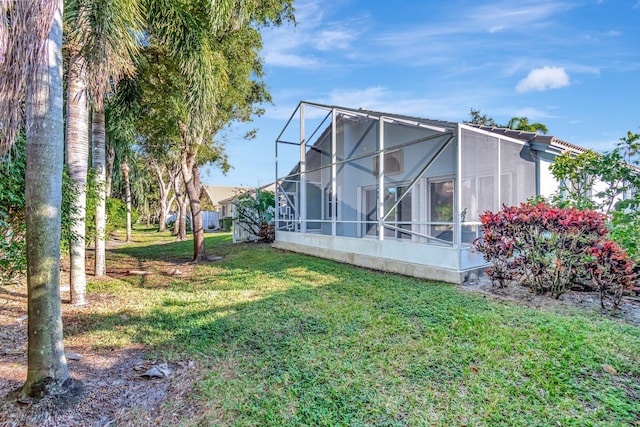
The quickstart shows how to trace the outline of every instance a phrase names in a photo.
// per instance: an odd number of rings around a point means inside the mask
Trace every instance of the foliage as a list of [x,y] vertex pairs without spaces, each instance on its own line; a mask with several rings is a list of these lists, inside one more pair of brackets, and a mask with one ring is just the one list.
[[613,303],[617,305],[623,289],[629,287],[633,278],[632,263],[622,248],[606,239],[608,233],[606,215],[594,211],[552,207],[542,203],[536,205],[529,203],[514,207],[505,207],[497,213],[485,212],[481,217],[484,236],[475,243],[476,248],[492,266],[486,272],[496,284],[503,286],[509,281],[516,281],[527,286],[535,293],[549,293],[557,298],[573,285],[589,280],[600,293],[602,305],[608,290],[614,294]]
[[631,287],[636,276],[633,270],[633,264],[629,259],[623,248],[613,242],[607,240],[596,246],[590,248],[587,266],[587,271],[590,275],[595,288],[600,294],[601,305],[608,293],[614,295],[614,303],[617,305],[621,298],[623,289]]
[[554,197],[553,202],[560,207],[574,207],[580,209],[594,209],[609,215],[611,238],[623,246],[629,255],[635,258],[640,254],[640,209],[640,194],[637,190],[640,186],[640,176],[636,167],[639,163],[640,134],[633,134],[629,132],[627,136],[621,139],[621,143],[614,150],[600,154],[589,151],[575,155],[570,153],[565,153],[556,158],[550,169],[553,175],[561,183],[561,191]]
[[135,75],[135,60],[140,49],[139,36],[143,28],[143,2],[139,0],[67,0],[64,7],[65,41],[64,48],[68,56],[82,56],[86,65],[86,72],[88,90],[87,94],[93,106],[99,110],[103,110],[103,100],[122,79]]
[[485,114],[483,114],[478,110],[471,108],[470,111],[470,119],[471,117],[470,123],[478,125],[489,126],[498,126],[493,118],[489,117]]
[[[0,182],[0,234],[3,238],[0,242],[0,274],[9,279],[20,277],[26,270],[26,219],[24,209],[26,158],[24,135],[21,135],[17,141],[13,156],[5,156],[0,168],[3,178]],[[77,194],[77,188],[75,183],[70,177],[65,167],[62,178],[61,231],[61,239],[60,243],[62,252],[69,249],[69,240],[74,237],[71,232],[73,205],[73,201]]]
[[512,117],[506,125],[501,125],[497,126],[515,130],[519,130],[527,132],[539,132],[544,134],[548,134],[548,128],[544,124],[536,122],[534,123],[529,123],[529,119],[526,117]]
[[[127,224],[126,219],[127,207],[125,202],[117,198],[108,198],[106,201],[107,223],[107,228],[106,232],[108,236],[117,229],[126,229]],[[136,209],[132,209],[131,214],[131,220],[133,224],[138,221],[138,213]]]
[[5,157],[0,166],[1,178],[0,183],[0,275],[8,280],[18,277],[26,271],[26,255],[25,240],[26,223],[24,205],[26,158],[24,149],[25,145],[24,135],[20,135],[17,140],[14,155]]
[[65,252],[69,250],[71,240],[76,238],[76,237],[72,230],[73,220],[74,217],[75,201],[78,197],[80,189],[77,184],[71,177],[65,164],[63,171],[62,180],[61,224],[61,236],[60,243],[61,251]]
[[97,180],[97,171],[93,168],[89,168],[87,172],[86,195],[86,209],[85,232],[86,245],[88,245],[96,239],[96,209],[102,193],[100,190],[99,184]]
[[274,213],[275,213],[275,196],[273,192],[262,190],[258,188],[253,192],[247,192],[236,197],[235,201],[237,217],[235,218],[237,226],[241,227],[259,240],[265,242],[273,242],[275,238]]
[[476,110],[472,108],[470,110],[470,123],[478,125],[519,130],[527,132],[539,132],[545,134],[549,133],[546,125],[538,122],[532,123],[529,122],[529,118],[525,117],[512,117],[507,124],[497,124],[495,120],[485,114],[482,114],[480,110]]

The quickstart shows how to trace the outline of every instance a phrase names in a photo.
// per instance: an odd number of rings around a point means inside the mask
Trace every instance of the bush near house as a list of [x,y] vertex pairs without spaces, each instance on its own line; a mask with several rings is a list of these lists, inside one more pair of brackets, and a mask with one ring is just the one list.
[[255,192],[245,193],[238,196],[235,200],[237,216],[235,219],[238,225],[254,236],[260,241],[267,242],[273,242],[275,239],[275,229],[274,225],[275,209],[275,195],[273,192],[256,189]]
[[600,292],[602,307],[606,297],[611,294],[614,306],[618,304],[625,288],[630,288],[635,277],[633,263],[623,248],[608,239],[607,216],[592,210],[579,210],[575,208],[556,208],[543,203],[526,203],[516,207],[505,207],[497,213],[485,212],[481,217],[484,236],[475,242],[475,247],[492,266],[486,272],[494,283],[503,286],[512,281],[525,285],[538,294],[549,293],[556,298],[576,285]]
[[231,229],[233,222],[233,217],[227,216],[228,217],[224,217],[222,221],[222,230],[225,231],[231,231]]

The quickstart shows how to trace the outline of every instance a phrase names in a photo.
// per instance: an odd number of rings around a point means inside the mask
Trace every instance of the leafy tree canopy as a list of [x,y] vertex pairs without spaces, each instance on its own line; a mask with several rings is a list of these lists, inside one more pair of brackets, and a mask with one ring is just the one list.
[[498,124],[494,119],[472,108],[470,110],[470,119],[469,123],[486,126],[490,126],[515,130],[519,130],[527,132],[539,132],[543,134],[547,134],[548,130],[547,126],[541,123],[536,122],[534,123],[530,123],[528,117],[512,117],[507,124],[502,125]]

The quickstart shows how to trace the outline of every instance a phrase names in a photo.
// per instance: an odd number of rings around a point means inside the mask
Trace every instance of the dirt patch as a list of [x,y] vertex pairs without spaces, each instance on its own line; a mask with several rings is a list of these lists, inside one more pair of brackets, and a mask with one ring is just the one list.
[[130,425],[140,426],[163,425],[174,425],[198,409],[190,399],[194,384],[197,380],[197,370],[193,361],[174,361],[167,363],[172,372],[168,378],[146,379],[140,374],[156,362],[147,359],[148,353],[144,348],[129,348],[84,355],[79,361],[69,360],[69,368],[73,378],[80,381],[84,392],[82,396],[63,396],[59,398],[46,398],[28,405],[17,404],[12,392],[23,383],[26,377],[26,358],[13,356],[9,361],[4,355],[0,357],[0,395],[7,397],[0,401],[0,426],[96,426],[100,427]]
[[591,292],[570,291],[562,295],[558,299],[552,298],[547,295],[538,295],[529,291],[527,287],[511,284],[502,288],[492,285],[489,279],[483,279],[467,283],[461,286],[461,289],[471,292],[481,293],[496,299],[505,300],[530,307],[539,309],[563,312],[573,309],[578,309],[591,312],[595,316],[625,322],[640,327],[640,299],[633,297],[624,297],[617,308],[612,307],[608,300],[606,309],[601,309],[599,294]]
[[[27,374],[27,341],[26,284],[0,286],[0,427],[16,426],[97,426],[102,427],[129,426],[190,425],[188,421],[195,414],[203,414],[199,402],[192,398],[196,385],[202,381],[203,370],[200,366],[201,362],[192,360],[156,360],[156,354],[149,348],[138,345],[131,345],[126,348],[96,350],[90,339],[73,338],[73,345],[65,345],[70,373],[82,392],[80,396],[67,395],[57,398],[47,398],[27,404],[18,404],[15,391],[25,382]],[[85,319],[87,307],[76,307],[69,305],[68,274],[64,265],[61,277],[61,290],[63,317],[81,322]],[[96,310],[106,309],[116,303],[110,295],[91,292],[89,307]],[[176,267],[171,263],[154,262],[143,267],[153,272],[153,277],[163,280],[165,273]],[[149,368],[164,362],[171,372],[165,378],[148,378],[143,375]],[[192,274],[193,266],[185,265],[179,267],[184,275]],[[87,277],[92,281],[112,280],[107,278]],[[126,272],[114,272],[112,276],[126,276]],[[76,325],[65,323],[65,328],[73,329]]]

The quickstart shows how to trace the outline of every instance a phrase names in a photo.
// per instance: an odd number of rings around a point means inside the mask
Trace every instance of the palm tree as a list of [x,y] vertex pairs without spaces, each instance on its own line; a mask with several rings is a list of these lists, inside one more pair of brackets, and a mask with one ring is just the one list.
[[88,161],[89,127],[89,109],[87,97],[87,80],[86,65],[83,57],[79,55],[73,55],[70,61],[70,68],[68,80],[66,141],[67,147],[67,163],[69,174],[75,185],[73,208],[71,212],[71,239],[69,243],[70,255],[70,284],[71,304],[76,305],[86,305],[85,240],[86,192]]
[[[72,30],[67,38],[67,44],[72,53],[72,65],[78,62],[82,64],[77,75],[82,75],[84,82],[83,90],[87,90],[93,107],[92,130],[92,144],[93,166],[96,172],[96,183],[98,187],[99,199],[96,210],[96,242],[95,273],[98,277],[106,273],[105,254],[105,232],[106,226],[105,203],[105,139],[104,98],[121,79],[136,72],[133,61],[138,49],[137,34],[142,25],[141,4],[139,0],[78,0],[71,3],[72,7],[68,12],[69,26]],[[84,227],[84,207],[88,144],[84,137],[80,139],[73,138],[68,141],[69,158],[75,158],[79,168],[71,175],[80,191],[76,205],[79,209],[76,220],[78,230]],[[84,233],[73,242],[71,251],[72,303],[83,304],[86,285],[84,261]],[[67,118],[69,124],[76,123],[84,128],[81,135],[88,135],[88,114],[70,108]],[[70,104],[79,94],[70,92]],[[74,287],[73,277],[78,281]]]
[[519,130],[527,132],[540,132],[547,135],[548,131],[546,125],[539,123],[529,123],[529,119],[526,117],[513,117],[506,126],[502,126],[514,130]]
[[129,174],[130,170],[127,157],[126,157],[121,165],[121,169],[123,174],[125,189],[126,215],[126,242],[129,243],[131,242],[131,195]]
[[60,240],[60,216],[64,138],[62,52],[63,0],[34,0],[30,2],[8,1],[0,2],[0,51],[4,59],[0,63],[0,120],[3,124],[2,155],[13,145],[13,138],[22,124],[20,113],[11,109],[20,107],[21,90],[26,90],[26,187],[25,196],[27,231],[28,362],[27,379],[21,390],[21,396],[28,397],[44,394],[59,394],[69,388],[71,381],[64,352],[59,286]]
[[99,197],[96,206],[95,224],[96,228],[94,268],[94,276],[104,276],[106,273],[106,199],[108,195],[106,187],[105,154],[105,115],[103,111],[99,110],[94,110],[92,116],[92,166],[96,174],[96,183],[98,187]]

